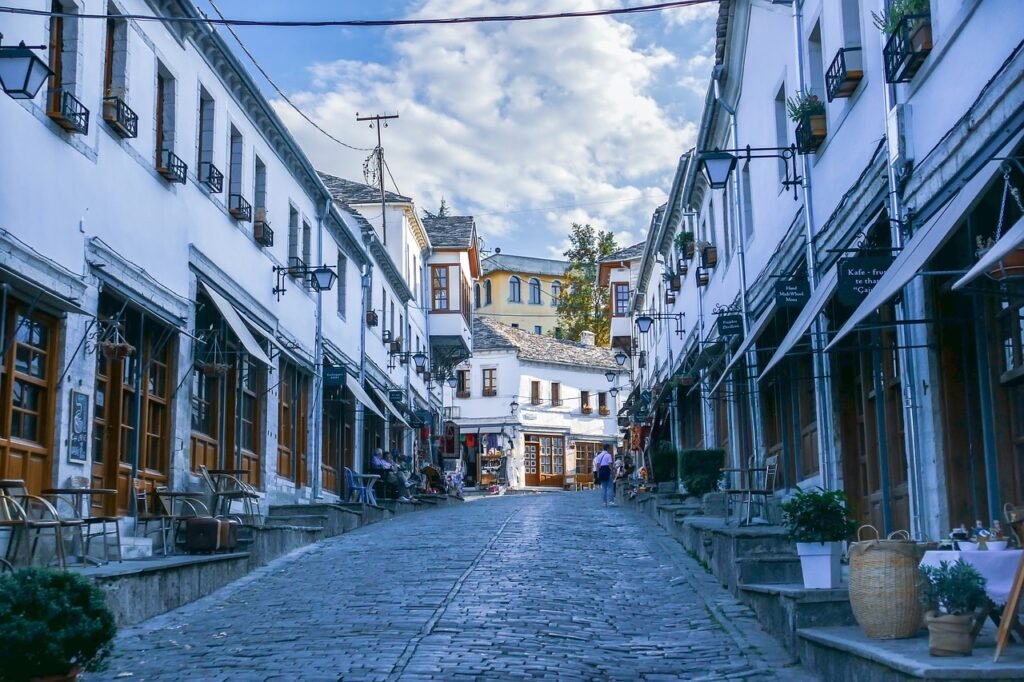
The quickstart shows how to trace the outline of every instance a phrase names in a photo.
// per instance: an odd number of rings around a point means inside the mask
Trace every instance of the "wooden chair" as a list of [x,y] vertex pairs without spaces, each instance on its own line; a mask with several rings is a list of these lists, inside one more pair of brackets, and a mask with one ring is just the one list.
[[753,497],[761,497],[763,506],[767,506],[767,498],[773,494],[778,470],[778,455],[773,455],[766,458],[764,467],[755,467],[756,460],[753,456],[749,459],[747,468],[724,468],[720,471],[730,479],[724,491],[727,497],[727,518],[731,517],[731,502],[735,497],[739,497],[742,505],[746,507],[745,519],[740,521],[741,525],[750,525],[752,518]]
[[81,523],[76,524],[71,521],[62,519],[52,505],[44,498],[28,494],[23,482],[17,482],[21,485],[11,485],[0,489],[0,528],[5,528],[11,531],[5,558],[5,562],[16,563],[23,540],[29,548],[27,565],[31,565],[37,549],[39,540],[44,531],[53,531],[58,566],[62,569],[66,568],[66,558],[63,540],[63,530],[70,527],[78,530],[81,538]]

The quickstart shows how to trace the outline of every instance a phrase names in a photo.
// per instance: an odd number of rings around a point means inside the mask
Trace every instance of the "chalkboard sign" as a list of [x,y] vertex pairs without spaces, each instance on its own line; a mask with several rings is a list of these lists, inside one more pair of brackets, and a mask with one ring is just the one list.
[[742,316],[734,314],[720,315],[717,322],[720,336],[738,336],[743,334],[743,325]]
[[346,381],[346,368],[339,366],[325,366],[323,369],[323,383],[325,388],[339,388],[345,385]]
[[777,282],[775,288],[776,300],[776,304],[781,307],[803,307],[806,303],[809,297],[809,292],[807,280],[800,280],[785,280]]
[[838,287],[837,296],[840,303],[848,307],[855,307],[860,304],[889,268],[894,260],[891,256],[857,256],[844,259],[840,262],[838,272]]
[[68,458],[70,462],[85,462],[87,458],[88,432],[89,395],[76,391],[71,391],[71,404]]

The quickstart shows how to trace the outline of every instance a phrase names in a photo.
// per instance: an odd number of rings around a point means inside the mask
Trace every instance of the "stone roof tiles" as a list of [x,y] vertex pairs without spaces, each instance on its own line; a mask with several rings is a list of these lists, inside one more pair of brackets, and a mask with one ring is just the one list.
[[618,366],[614,359],[614,353],[609,349],[556,338],[529,332],[492,319],[478,316],[473,320],[473,342],[475,350],[491,350],[516,349],[521,360],[617,370]]

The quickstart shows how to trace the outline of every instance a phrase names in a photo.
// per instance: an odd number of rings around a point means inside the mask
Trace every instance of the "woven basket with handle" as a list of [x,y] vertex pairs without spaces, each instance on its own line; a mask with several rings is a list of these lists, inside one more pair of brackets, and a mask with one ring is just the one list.
[[[854,617],[867,637],[879,639],[910,638],[922,627],[923,611],[918,592],[918,566],[923,548],[912,540],[906,531],[897,531],[882,540],[876,528],[867,524],[858,529],[857,542],[851,544],[849,551],[849,596]],[[874,532],[874,539],[862,538],[865,529]]]

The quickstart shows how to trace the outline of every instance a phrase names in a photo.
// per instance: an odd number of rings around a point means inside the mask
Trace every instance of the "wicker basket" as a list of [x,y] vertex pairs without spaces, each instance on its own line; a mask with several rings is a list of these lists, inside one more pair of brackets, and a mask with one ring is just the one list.
[[[912,638],[923,625],[923,612],[918,593],[918,566],[923,548],[911,540],[905,531],[897,531],[884,540],[880,539],[877,529],[872,526],[862,526],[858,531],[857,542],[851,544],[849,551],[849,596],[854,617],[867,637],[878,639]],[[875,533],[875,539],[865,540],[860,536],[866,528]]]

